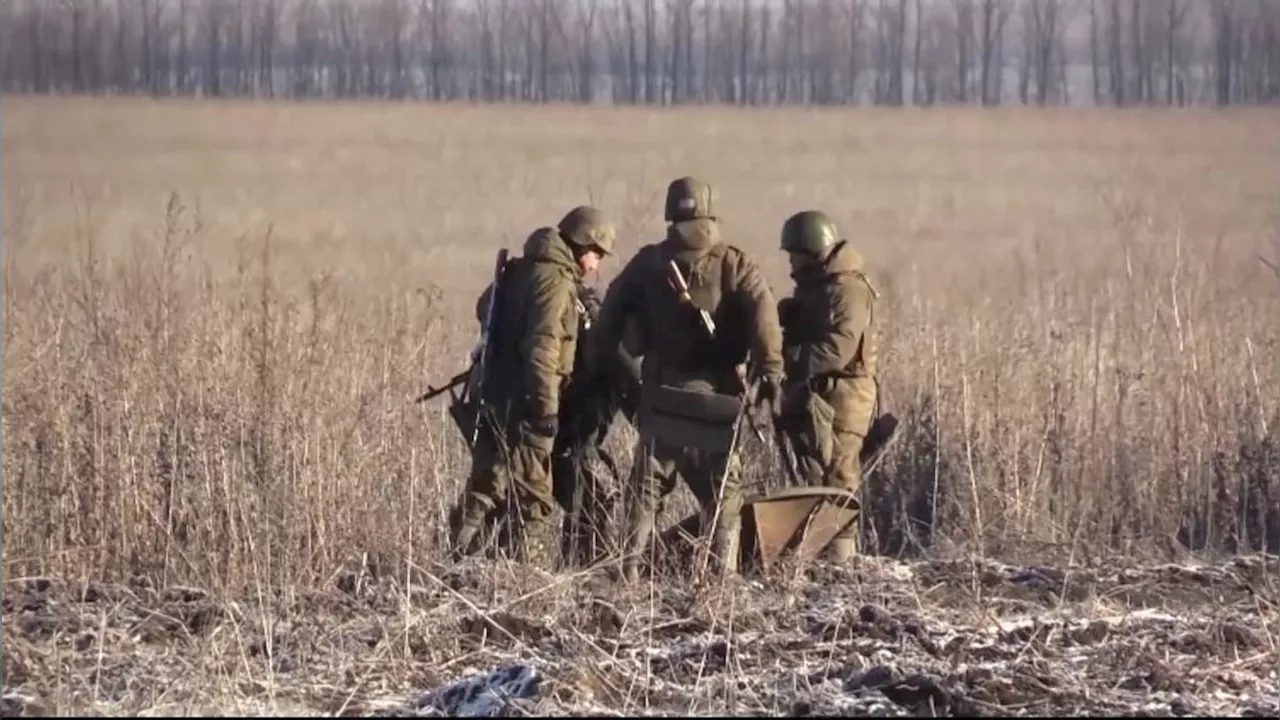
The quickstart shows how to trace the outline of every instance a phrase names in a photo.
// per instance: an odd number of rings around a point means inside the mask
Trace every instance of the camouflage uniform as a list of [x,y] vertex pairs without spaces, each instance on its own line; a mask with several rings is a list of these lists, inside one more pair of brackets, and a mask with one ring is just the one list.
[[[863,270],[863,259],[845,240],[840,240],[834,223],[823,212],[807,211],[793,215],[782,227],[782,248],[793,255],[794,296],[780,302],[779,313],[783,327],[787,380],[783,390],[782,419],[794,446],[801,477],[807,482],[859,491],[861,484],[860,454],[878,398],[876,377],[878,350],[873,306],[878,296]],[[856,526],[832,542],[831,553],[835,560],[846,560],[857,552]]]
[[[612,249],[615,231],[598,210],[583,206],[570,211],[555,228],[538,228],[526,240],[522,257],[512,260],[505,272],[496,318],[494,354],[488,368],[487,408],[472,456],[472,467],[463,500],[455,514],[455,551],[474,552],[480,532],[494,514],[502,514],[512,532],[509,543],[517,554],[524,554],[523,540],[531,532],[539,534],[555,505],[550,456],[557,433],[562,389],[573,372],[579,331],[578,283],[584,272],[577,258],[590,249],[607,255]],[[486,306],[493,286],[488,287],[477,305],[478,311]]]
[[603,465],[616,475],[618,471],[612,457],[601,447],[614,418],[620,412],[630,421],[634,421],[639,389],[638,366],[620,349],[619,362],[598,377],[588,373],[584,353],[600,310],[600,297],[593,288],[580,284],[578,295],[581,313],[574,376],[562,396],[559,429],[552,455],[555,497],[566,514],[561,534],[561,557],[569,562],[585,566],[606,552],[608,522],[614,507],[614,496],[598,469]]
[[[665,218],[670,224],[665,240],[644,246],[623,269],[606,294],[593,348],[593,362],[610,355],[624,337],[633,356],[642,357],[641,376],[643,385],[664,385],[700,393],[736,394],[741,391],[738,368],[751,352],[755,377],[774,394],[782,373],[781,334],[774,297],[757,265],[739,249],[722,241],[718,219],[711,214],[711,187],[688,176],[672,182],[667,191]],[[695,448],[671,446],[649,433],[641,420],[640,441],[628,486],[628,517],[622,548],[627,557],[622,568],[627,579],[637,579],[639,558],[650,541],[656,518],[681,477],[700,502],[706,519],[715,511],[719,482],[724,479],[723,498],[712,541],[726,573],[736,571],[742,499],[738,462],[724,453],[707,453]],[[717,327],[717,340],[711,341],[691,310],[668,284],[667,264],[673,258],[687,280],[695,303],[710,313]],[[632,321],[629,334],[622,329],[625,321]]]

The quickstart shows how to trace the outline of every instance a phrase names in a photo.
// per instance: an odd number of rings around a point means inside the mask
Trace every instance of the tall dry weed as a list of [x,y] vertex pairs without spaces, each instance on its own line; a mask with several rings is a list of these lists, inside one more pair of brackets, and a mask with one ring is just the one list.
[[[1271,165],[1277,149],[1263,114],[860,112],[843,113],[379,107],[22,100],[4,106],[4,572],[117,578],[133,574],[214,588],[322,584],[355,562],[385,573],[442,557],[445,512],[466,474],[466,454],[441,405],[415,406],[412,396],[458,370],[476,332],[471,309],[497,245],[518,248],[525,234],[589,198],[615,215],[626,232],[622,258],[661,233],[661,190],[669,179],[691,172],[713,180],[729,238],[761,260],[779,297],[790,291],[775,237],[784,216],[804,207],[829,208],[864,255],[884,300],[883,406],[904,420],[903,437],[867,488],[869,552],[1045,556],[1280,549],[1280,469],[1276,436],[1278,282],[1257,257],[1273,251],[1278,193]],[[753,483],[773,475],[760,448],[751,448]],[[626,469],[630,435],[621,426],[609,441]]]

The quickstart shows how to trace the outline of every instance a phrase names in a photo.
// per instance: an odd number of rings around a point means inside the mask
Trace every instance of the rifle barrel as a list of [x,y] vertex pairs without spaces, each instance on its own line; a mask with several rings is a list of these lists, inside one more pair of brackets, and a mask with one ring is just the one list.
[[426,392],[416,398],[415,402],[421,403],[436,397],[466,380],[472,368],[467,368],[454,376],[444,385],[438,388],[429,386]]

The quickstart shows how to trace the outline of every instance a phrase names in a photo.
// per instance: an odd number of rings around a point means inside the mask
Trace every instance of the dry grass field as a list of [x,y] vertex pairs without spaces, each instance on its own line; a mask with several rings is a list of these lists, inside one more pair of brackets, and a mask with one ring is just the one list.
[[[1263,260],[1277,261],[1280,136],[1273,111],[675,110],[220,103],[6,98],[0,108],[4,272],[3,501],[6,702],[65,713],[358,711],[370,697],[438,684],[511,652],[561,668],[543,711],[781,712],[800,700],[832,712],[811,671],[859,673],[889,657],[967,691],[974,707],[1015,712],[1126,712],[1123,696],[1165,691],[1204,712],[1241,710],[1196,699],[1275,691],[1276,561],[1219,571],[1205,582],[1151,569],[1189,557],[1280,550],[1280,446],[1278,442],[1280,279]],[[649,592],[497,565],[446,583],[444,515],[466,473],[466,452],[441,403],[416,406],[413,396],[460,370],[477,331],[471,312],[499,246],[517,250],[528,232],[588,200],[615,216],[623,256],[604,265],[601,284],[643,243],[661,238],[665,183],[687,173],[712,181],[727,237],[761,262],[779,298],[790,292],[777,232],[789,213],[811,207],[828,210],[867,259],[884,307],[883,403],[904,421],[903,436],[866,489],[868,561],[860,573],[765,579],[736,631],[728,604],[684,588],[656,605]],[[1054,675],[1066,629],[999,636],[992,662],[1027,665],[1035,682],[1000,695],[953,654],[912,655],[867,612],[842,629],[785,628],[773,619],[861,604],[914,609],[949,639],[1004,626],[995,618],[1069,606],[1090,619],[1179,597],[1172,637],[1207,637],[1178,656],[1211,669],[1189,669],[1148,646],[1110,652],[1106,672]],[[1118,561],[1147,564],[1128,580],[1061,581],[1011,611],[989,562],[1116,569]],[[679,663],[668,646],[664,671],[650,650],[683,621],[701,644]],[[532,602],[546,624],[515,631],[492,618]],[[629,429],[622,420],[609,439],[627,468]],[[774,473],[755,448],[750,479],[764,484]],[[605,605],[616,617],[609,631],[589,629]],[[1184,679],[1156,689],[1157,664]],[[571,671],[549,657],[601,659]],[[812,643],[782,651],[792,630]],[[836,578],[835,600],[816,592]],[[863,641],[886,636],[890,651]]]

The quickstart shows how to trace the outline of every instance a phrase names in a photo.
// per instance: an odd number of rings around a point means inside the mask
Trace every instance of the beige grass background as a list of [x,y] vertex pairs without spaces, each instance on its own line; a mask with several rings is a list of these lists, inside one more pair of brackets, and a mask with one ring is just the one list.
[[790,291],[777,231],[788,214],[807,207],[827,210],[868,261],[886,319],[882,385],[887,409],[904,420],[903,437],[867,493],[869,551],[893,554],[970,552],[1035,558],[1236,549],[1280,542],[1280,472],[1251,454],[1276,421],[1280,284],[1258,257],[1276,258],[1280,142],[1271,111],[679,110],[222,103],[5,98],[3,108],[4,378],[4,573],[118,579],[137,573],[212,588],[322,584],[359,557],[397,573],[408,559],[441,555],[444,511],[466,475],[465,450],[439,404],[414,406],[412,396],[459,370],[476,332],[470,312],[499,246],[517,249],[529,231],[590,200],[618,219],[622,256],[604,267],[603,282],[642,244],[662,237],[661,202],[667,181],[689,173],[713,182],[727,238],[758,258],[780,298]]

